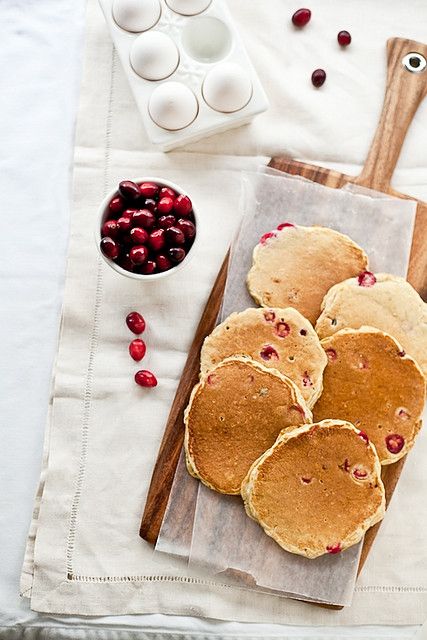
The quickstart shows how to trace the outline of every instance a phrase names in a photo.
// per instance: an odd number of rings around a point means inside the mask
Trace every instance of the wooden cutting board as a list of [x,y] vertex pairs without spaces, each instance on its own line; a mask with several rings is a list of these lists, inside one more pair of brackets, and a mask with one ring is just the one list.
[[[413,199],[417,202],[416,220],[411,251],[408,279],[425,300],[427,296],[427,204],[395,191],[390,183],[408,128],[419,105],[427,92],[427,45],[400,38],[389,39],[387,46],[388,69],[386,90],[382,113],[363,171],[357,178],[321,167],[300,162],[284,157],[276,157],[271,160],[270,166],[289,174],[302,176],[312,181],[334,188],[339,188],[350,182],[401,198]],[[199,372],[199,354],[204,338],[213,330],[220,308],[226,280],[228,259],[227,255],[218,275],[197,329],[170,413],[150,484],[140,529],[140,536],[154,545],[157,540],[183,444],[184,434],[183,415],[191,390],[198,380]],[[382,473],[388,504],[398,481],[405,458],[394,464],[384,467]],[[194,489],[188,489],[193,495],[184,495],[175,509],[181,525],[191,535],[192,519],[187,516],[188,507],[195,500]],[[369,530],[365,536],[359,567],[360,572],[379,528],[379,524]]]

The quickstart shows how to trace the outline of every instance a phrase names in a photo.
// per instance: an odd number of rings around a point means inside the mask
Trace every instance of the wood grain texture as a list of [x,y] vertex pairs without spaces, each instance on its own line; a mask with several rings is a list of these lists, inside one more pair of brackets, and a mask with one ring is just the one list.
[[[417,74],[408,72],[402,65],[402,59],[407,53],[418,52],[427,57],[427,45],[395,37],[387,42],[388,71],[386,91],[381,118],[362,173],[356,178],[336,171],[300,162],[284,157],[276,157],[271,160],[270,166],[291,175],[297,175],[332,188],[340,188],[350,182],[398,197],[417,201],[417,212],[408,275],[408,279],[425,300],[427,296],[427,204],[395,191],[390,184],[393,173],[407,130],[419,104],[427,92],[427,72]],[[184,438],[183,413],[193,386],[198,380],[200,350],[204,337],[212,331],[222,300],[226,279],[228,255],[218,276],[197,330],[169,417],[151,482],[140,531],[142,537],[152,543],[156,542]],[[386,490],[386,498],[389,503],[405,461],[404,457],[396,463],[383,468],[382,475]],[[379,524],[369,530],[365,536],[359,567],[360,573],[379,528]],[[194,494],[185,497],[177,511],[185,512],[194,499]]]

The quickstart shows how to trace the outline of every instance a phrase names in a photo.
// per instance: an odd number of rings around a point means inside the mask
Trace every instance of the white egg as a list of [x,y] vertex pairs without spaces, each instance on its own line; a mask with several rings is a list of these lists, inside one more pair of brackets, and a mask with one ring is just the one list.
[[161,14],[161,8],[159,0],[114,0],[112,8],[112,12],[115,22],[122,28],[131,32],[141,32],[149,29],[157,23]]
[[187,127],[193,122],[198,113],[198,102],[196,97],[192,91],[185,85],[181,83],[171,81],[159,85],[153,92],[150,98],[148,107],[149,113],[152,119],[156,124],[164,129],[174,131]]
[[161,80],[171,75],[177,67],[179,62],[179,53],[176,45],[172,39],[167,35],[159,31],[152,31],[139,35],[134,41],[130,53],[130,62],[132,67],[137,74],[143,78],[149,80]]
[[252,84],[249,74],[241,67],[235,63],[220,63],[207,73],[202,88],[203,97],[207,104],[214,110],[227,113],[237,111],[245,107],[251,98],[252,94]]
[[175,12],[183,15],[195,15],[202,12],[210,6],[212,0],[166,0],[166,4]]

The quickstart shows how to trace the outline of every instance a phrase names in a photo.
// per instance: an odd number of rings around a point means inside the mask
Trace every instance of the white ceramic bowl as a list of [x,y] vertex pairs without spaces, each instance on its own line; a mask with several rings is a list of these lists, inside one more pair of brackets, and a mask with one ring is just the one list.
[[[199,237],[199,217],[193,201],[191,197],[193,207],[194,221],[196,228],[196,235],[192,245],[184,260],[167,271],[147,275],[135,273],[126,270],[104,255],[100,248],[101,234],[101,228],[104,223],[109,217],[109,213],[108,206],[112,198],[119,195],[118,190],[115,189],[106,195],[101,204],[96,218],[95,237],[96,246],[102,258],[113,270],[122,275],[137,280],[148,282],[164,278],[175,273],[183,268],[189,261],[194,254],[196,245]],[[158,177],[144,177],[132,180],[138,184],[145,182],[153,182],[162,186],[170,187],[178,194],[188,195],[188,193],[175,183]]]

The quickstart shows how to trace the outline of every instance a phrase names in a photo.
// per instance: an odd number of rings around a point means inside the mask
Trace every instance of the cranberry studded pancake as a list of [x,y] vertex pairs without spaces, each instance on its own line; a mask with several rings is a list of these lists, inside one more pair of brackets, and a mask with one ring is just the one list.
[[295,424],[302,424],[312,418],[296,385],[287,377],[254,361],[240,357],[226,359],[205,375],[193,390],[185,415],[185,446],[187,466],[189,472],[211,488],[224,494],[239,494],[241,483],[253,461],[273,444],[281,430]]
[[245,355],[268,367],[272,367],[290,378],[300,390],[308,406],[312,407],[322,392],[322,375],[328,359],[311,324],[294,308],[280,309],[249,308],[239,313],[234,313],[214,329],[211,335],[205,339],[201,353],[201,372],[204,374],[223,359],[235,355]]
[[262,306],[271,307],[294,307],[314,325],[320,313],[322,300],[329,289],[338,282],[356,275],[367,269],[368,260],[364,251],[347,236],[330,229],[317,226],[308,227],[289,225],[280,225],[277,230],[265,234],[253,251],[253,264],[248,274],[247,281],[248,289],[254,300]]
[[375,274],[366,271],[355,278],[348,279],[332,287],[325,297],[322,306],[322,312],[316,324],[316,330],[321,338],[329,336],[346,327],[357,329],[363,326],[375,327],[395,337],[406,352],[416,360],[423,372],[427,377],[427,306],[415,290],[405,279],[385,273]]
[[404,456],[413,445],[415,437],[421,426],[421,416],[425,400],[426,384],[421,370],[415,361],[405,353],[395,339],[386,333],[370,327],[364,327],[358,330],[345,329],[321,341],[329,360],[324,373],[324,386],[323,393],[313,409],[314,419],[318,421],[332,416],[351,422],[365,433],[375,446],[381,463],[390,464]]
[[326,420],[321,422],[286,431],[279,436],[275,444],[254,463],[242,484],[242,495],[248,515],[257,521],[268,535],[287,551],[311,558],[315,558],[327,553],[336,554],[359,542],[368,528],[383,519],[385,508],[385,495],[381,477],[381,467],[374,447],[350,423],[337,420]]

